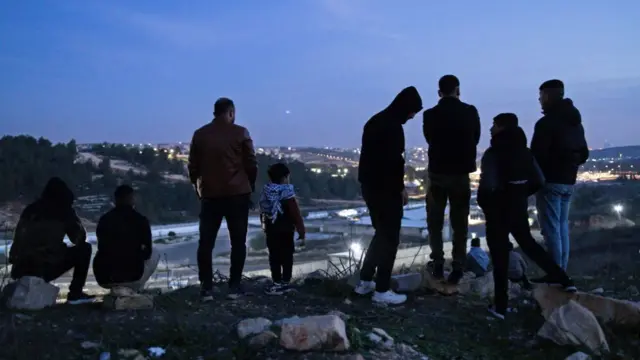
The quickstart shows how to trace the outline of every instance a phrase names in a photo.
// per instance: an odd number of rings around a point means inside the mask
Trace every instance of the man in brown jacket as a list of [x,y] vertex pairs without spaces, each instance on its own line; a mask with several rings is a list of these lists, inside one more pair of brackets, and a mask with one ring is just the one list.
[[257,173],[257,163],[251,137],[247,129],[235,124],[235,107],[233,101],[227,98],[219,98],[214,105],[214,120],[195,131],[191,143],[188,168],[191,181],[196,188],[201,201],[200,224],[200,236],[197,254],[202,299],[208,301],[213,299],[212,252],[223,217],[227,223],[231,245],[229,286],[232,292],[241,292],[240,284],[246,255],[246,241],[251,193],[255,190],[255,184]]

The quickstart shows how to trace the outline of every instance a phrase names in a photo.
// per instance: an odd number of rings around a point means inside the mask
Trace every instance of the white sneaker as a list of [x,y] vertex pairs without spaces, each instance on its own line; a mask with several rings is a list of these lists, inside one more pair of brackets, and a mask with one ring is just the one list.
[[366,295],[372,293],[375,289],[376,285],[374,281],[363,281],[361,280],[355,288],[354,291],[355,292],[360,295]]
[[375,292],[372,298],[372,301],[378,303],[391,304],[396,305],[401,304],[405,302],[407,298],[407,296],[403,294],[398,294],[390,290],[385,292]]

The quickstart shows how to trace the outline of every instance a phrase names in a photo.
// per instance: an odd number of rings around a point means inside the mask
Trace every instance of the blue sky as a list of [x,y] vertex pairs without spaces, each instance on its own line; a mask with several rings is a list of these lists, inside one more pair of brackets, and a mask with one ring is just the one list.
[[[237,105],[237,122],[248,127],[258,145],[359,146],[362,126],[369,117],[386,106],[401,88],[414,84],[422,94],[425,107],[436,103],[437,78],[449,72],[460,77],[463,100],[477,105],[483,119],[483,145],[487,145],[491,117],[502,111],[516,112],[529,135],[540,113],[537,101],[539,83],[553,77],[566,82],[567,92],[581,110],[591,146],[600,147],[606,139],[615,145],[640,144],[636,136],[640,130],[640,21],[640,2],[625,0],[610,2],[590,0],[578,1],[482,1],[464,0],[448,2],[416,0],[246,0],[230,1],[208,0],[102,1],[78,0],[4,0],[0,17],[0,134],[29,134],[63,142],[73,138],[80,142],[161,142],[189,140],[194,129],[210,120],[214,100],[222,95],[233,98]],[[408,145],[423,145],[420,116],[406,125]]]

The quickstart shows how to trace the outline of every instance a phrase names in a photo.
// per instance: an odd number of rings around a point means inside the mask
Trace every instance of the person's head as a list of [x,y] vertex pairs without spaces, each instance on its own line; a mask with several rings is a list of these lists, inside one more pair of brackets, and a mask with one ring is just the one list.
[[564,97],[564,85],[562,81],[557,79],[553,79],[544,82],[539,88],[539,101],[543,109],[548,108],[550,105],[562,100]]
[[490,130],[491,135],[494,136],[505,129],[510,128],[514,128],[518,127],[518,119],[516,115],[512,113],[502,113],[493,118],[493,125]]
[[235,123],[235,107],[234,102],[230,99],[222,97],[217,100],[214,105],[214,117],[215,119],[223,121],[227,123]]
[[64,208],[73,206],[74,195],[67,185],[63,180],[58,177],[51,177],[48,181],[44,188],[42,193],[40,199],[48,203],[57,207]]
[[438,94],[440,98],[447,97],[452,97],[459,98],[460,94],[460,83],[458,78],[454,75],[446,75],[441,77],[438,84],[439,86]]
[[471,240],[471,246],[474,247],[480,247],[481,245],[481,243],[480,238],[476,237]]
[[134,190],[131,186],[127,185],[121,185],[116,188],[114,195],[114,199],[116,206],[134,206]]
[[283,163],[276,163],[269,167],[268,171],[268,175],[271,182],[275,184],[285,184],[289,183],[289,179],[290,171],[287,166]]
[[422,99],[417,89],[413,86],[410,86],[403,89],[394,99],[387,109],[393,113],[395,118],[399,118],[403,125],[404,124],[415,116],[422,108]]

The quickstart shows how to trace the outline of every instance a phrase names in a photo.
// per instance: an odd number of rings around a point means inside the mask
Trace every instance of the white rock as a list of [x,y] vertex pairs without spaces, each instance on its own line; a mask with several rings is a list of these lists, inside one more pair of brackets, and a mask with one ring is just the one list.
[[89,341],[84,341],[81,343],[81,347],[84,349],[91,349],[100,347],[100,344],[95,342]]
[[335,315],[339,317],[344,321],[348,321],[350,318],[350,316],[340,311],[334,310],[331,311],[326,314],[329,315]]
[[166,352],[165,349],[164,349],[160,347],[152,347],[148,348],[149,355],[152,357],[159,357],[163,356]]
[[588,360],[592,358],[589,355],[582,352],[577,352],[564,359],[567,360]]
[[567,304],[555,309],[547,319],[545,323],[538,332],[538,336],[548,339],[559,345],[565,345],[584,346],[594,353],[599,354],[609,352],[609,347],[602,329],[592,312],[571,299]]
[[350,347],[350,343],[347,337],[345,323],[341,318],[335,315],[323,315],[321,316],[312,316],[298,319],[297,321],[287,321],[282,324],[282,330],[280,336],[280,344],[285,348],[291,350],[303,351],[316,350],[339,351],[347,351]]
[[115,296],[115,294],[109,294],[103,298],[103,307],[110,309],[119,310],[137,310],[152,309],[154,306],[153,296],[149,295],[137,294],[125,296]]
[[403,292],[412,292],[417,290],[421,287],[423,279],[422,278],[422,274],[417,272],[412,273],[402,274],[392,276],[391,281],[391,286],[394,291]]
[[31,310],[39,310],[55,304],[59,293],[59,288],[46,282],[41,278],[29,276],[25,276],[16,281],[13,285],[13,292],[8,299],[7,306],[12,309]]
[[294,322],[298,322],[301,318],[297,316],[292,316],[294,317],[285,318],[277,320],[273,324],[277,326],[281,326],[285,323]]
[[263,331],[263,332],[251,338],[249,342],[250,345],[255,348],[261,348],[267,345],[272,341],[278,338],[278,337],[274,332],[270,331]]
[[[370,334],[369,339],[373,342],[377,343],[380,346],[386,349],[390,349],[393,348],[394,344],[394,339],[383,330],[379,328],[373,328],[371,333]],[[374,341],[374,340],[377,336],[380,340],[378,341]]]
[[243,339],[248,336],[261,333],[270,327],[272,323],[269,319],[263,318],[248,318],[250,319],[245,319],[239,322],[237,326],[237,331],[239,338]]
[[593,289],[591,292],[591,293],[596,294],[602,294],[604,293],[604,289],[600,287],[600,288]]

